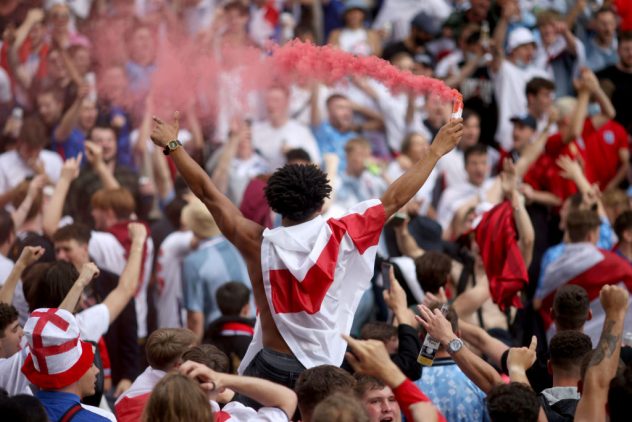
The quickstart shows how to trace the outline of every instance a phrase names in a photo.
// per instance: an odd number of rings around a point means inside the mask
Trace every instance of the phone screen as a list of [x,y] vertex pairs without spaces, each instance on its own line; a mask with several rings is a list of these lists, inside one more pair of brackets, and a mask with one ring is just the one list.
[[391,285],[390,280],[390,270],[392,266],[392,264],[388,262],[384,261],[381,266],[382,272],[383,288],[386,290],[390,290]]

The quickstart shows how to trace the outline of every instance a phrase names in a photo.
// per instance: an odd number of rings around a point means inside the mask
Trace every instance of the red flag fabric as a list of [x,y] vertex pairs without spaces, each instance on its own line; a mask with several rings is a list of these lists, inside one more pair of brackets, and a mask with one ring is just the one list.
[[[600,331],[603,311],[599,302],[599,292],[603,286],[623,283],[628,290],[632,292],[632,266],[622,258],[612,252],[600,249],[591,244],[584,243],[567,245],[567,251],[556,261],[550,266],[554,267],[557,262],[563,263],[554,268],[548,269],[543,278],[543,285],[547,287],[544,291],[546,293],[539,311],[547,330],[552,326],[553,320],[550,312],[557,289],[566,284],[572,284],[580,286],[586,290],[593,312],[593,319],[586,324],[584,332],[594,338],[598,338]],[[600,257],[597,263],[587,268],[582,267],[578,259],[591,263],[593,261],[584,254],[580,254],[580,249],[592,251]],[[566,254],[572,258],[565,260]],[[574,266],[569,271],[568,266]],[[540,295],[536,291],[536,298]],[[572,269],[576,269],[573,274]]]
[[490,293],[493,301],[503,310],[508,306],[522,307],[522,303],[518,294],[528,283],[527,269],[517,242],[518,235],[513,218],[513,209],[510,201],[505,201],[483,215],[482,219],[475,231],[475,238],[478,245],[485,270],[489,281]]

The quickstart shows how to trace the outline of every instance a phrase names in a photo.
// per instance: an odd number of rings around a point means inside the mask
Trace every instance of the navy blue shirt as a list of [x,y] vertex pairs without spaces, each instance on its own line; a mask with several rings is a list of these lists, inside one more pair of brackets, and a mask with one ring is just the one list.
[[[71,393],[51,391],[38,391],[35,395],[41,402],[44,407],[49,418],[52,422],[56,422],[60,420],[65,413],[73,406],[80,403],[80,397]],[[109,419],[82,408],[82,409],[77,412],[72,419],[73,422],[109,422]]]

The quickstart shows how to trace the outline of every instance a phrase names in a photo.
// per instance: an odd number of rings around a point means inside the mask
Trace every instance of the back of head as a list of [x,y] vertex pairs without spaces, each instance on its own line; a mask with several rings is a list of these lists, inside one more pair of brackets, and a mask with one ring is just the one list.
[[0,398],[0,413],[2,416],[3,420],[14,422],[48,422],[49,420],[46,412],[40,401],[36,397],[29,395],[22,394],[10,397],[8,395]]
[[574,210],[569,212],[566,222],[566,228],[570,242],[575,243],[587,241],[590,233],[600,227],[600,220],[598,214],[592,210]]
[[29,271],[25,277],[24,284],[24,291],[30,310],[41,308],[57,308],[62,302],[74,284],[79,275],[79,273],[71,263],[63,261],[56,261],[51,263],[43,263],[35,264]]
[[581,330],[587,320],[590,306],[590,302],[586,291],[583,287],[576,285],[568,284],[559,288],[555,294],[552,311],[556,326],[558,331],[567,330]]
[[286,162],[290,164],[307,164],[312,162],[311,158],[308,152],[301,148],[295,148],[288,150],[285,154]]
[[421,256],[415,259],[415,266],[417,279],[421,286],[424,292],[435,294],[439,292],[440,287],[443,287],[446,283],[452,267],[452,262],[450,257],[443,253],[435,251],[428,251]]
[[244,283],[233,281],[224,284],[219,287],[216,292],[216,301],[223,316],[238,316],[245,305],[249,304],[250,296],[250,290]]
[[24,119],[19,136],[19,141],[32,149],[42,149],[47,145],[49,138],[46,127],[41,118],[35,116],[31,116]]
[[[25,180],[18,184],[13,191],[12,204],[15,209],[18,209],[25,199],[26,199],[32,180]],[[29,221],[36,217],[40,212],[42,207],[43,197],[42,191],[38,190],[27,213],[26,217],[26,221]]]
[[91,205],[93,209],[112,210],[117,218],[120,220],[129,219],[136,209],[136,206],[134,198],[130,191],[121,187],[122,188],[110,189],[101,189],[94,193],[91,199]]
[[365,410],[360,402],[357,398],[350,394],[334,394],[320,402],[315,408],[311,418],[311,422],[369,422],[369,418]]
[[592,349],[592,343],[590,337],[581,332],[572,330],[562,331],[553,336],[549,344],[550,360],[554,373],[560,373],[567,376],[580,378],[581,372],[581,366],[584,358]]
[[229,359],[226,354],[214,345],[206,344],[202,344],[190,348],[183,353],[181,358],[182,362],[189,361],[200,363],[217,372],[227,373],[229,370]]
[[629,363],[623,371],[621,371],[611,380],[608,395],[608,407],[610,419],[611,422],[621,422],[630,420],[630,403],[632,403],[632,364]]
[[14,233],[14,226],[13,219],[10,213],[3,208],[0,211],[0,246],[11,240]]
[[173,368],[180,360],[184,352],[186,351],[197,342],[197,337],[191,330],[180,328],[163,328],[155,331],[148,337],[145,348],[147,360],[150,366],[155,369],[167,371]]
[[151,422],[156,421],[169,422],[210,421],[214,421],[214,417],[206,395],[198,383],[185,376],[178,373],[170,373],[161,379],[154,388],[144,410],[142,420],[145,422]]
[[371,339],[386,342],[394,336],[397,336],[397,328],[382,321],[373,321],[367,323],[362,326],[360,336],[362,339],[367,340]]
[[540,404],[535,392],[528,386],[524,384],[516,382],[508,384],[502,384],[495,387],[488,394],[486,400],[489,415],[492,422],[536,422],[538,419]]
[[342,369],[331,365],[322,365],[308,369],[301,373],[296,383],[295,390],[298,398],[299,408],[302,415],[305,419],[309,420],[313,411],[318,404],[333,393],[351,393],[355,385],[355,379],[348,373]]
[[292,165],[288,164],[278,170],[271,176],[265,189],[265,197],[272,210],[292,222],[300,223],[322,208],[325,198],[329,197],[332,189],[325,173],[314,165]]

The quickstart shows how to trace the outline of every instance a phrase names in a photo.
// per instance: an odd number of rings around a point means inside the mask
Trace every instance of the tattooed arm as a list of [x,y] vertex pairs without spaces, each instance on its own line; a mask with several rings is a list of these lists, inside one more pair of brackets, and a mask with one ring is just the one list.
[[600,292],[600,300],[606,315],[601,337],[591,359],[583,381],[584,389],[576,411],[575,422],[606,421],[606,405],[610,381],[616,374],[620,354],[623,325],[628,303],[628,291],[616,286],[605,285]]

